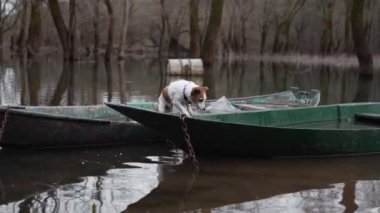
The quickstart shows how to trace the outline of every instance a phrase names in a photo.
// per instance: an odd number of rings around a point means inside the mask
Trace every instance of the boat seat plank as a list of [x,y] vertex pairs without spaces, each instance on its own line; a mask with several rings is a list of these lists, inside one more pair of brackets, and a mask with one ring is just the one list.
[[380,113],[356,113],[355,115],[355,119],[358,121],[368,122],[372,123],[376,123],[380,124]]

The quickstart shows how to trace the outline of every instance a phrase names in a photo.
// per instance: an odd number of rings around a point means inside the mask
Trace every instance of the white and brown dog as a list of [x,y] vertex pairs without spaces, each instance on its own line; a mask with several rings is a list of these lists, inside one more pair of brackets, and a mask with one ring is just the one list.
[[207,98],[206,93],[208,89],[207,87],[203,87],[198,85],[191,81],[183,80],[178,80],[173,82],[172,82],[162,90],[161,94],[158,101],[158,108],[159,112],[164,112],[168,110],[173,113],[185,114],[185,115],[190,117],[194,113],[191,107],[193,105],[202,110],[205,110],[206,105],[205,104]]

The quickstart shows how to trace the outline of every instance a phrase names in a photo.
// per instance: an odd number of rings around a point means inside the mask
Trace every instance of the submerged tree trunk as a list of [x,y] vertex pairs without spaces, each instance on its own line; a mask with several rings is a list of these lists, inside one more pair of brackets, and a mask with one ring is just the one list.
[[240,12],[241,10],[240,17],[241,40],[239,48],[241,54],[245,55],[247,52],[247,40],[248,42],[247,33],[248,29],[247,24],[250,17],[252,13],[254,8],[254,4],[253,0],[249,3],[249,6],[248,3],[243,3],[239,1],[237,1],[239,8]]
[[163,54],[165,38],[165,34],[167,26],[166,25],[167,22],[166,21],[167,18],[165,8],[165,0],[160,0],[161,14],[161,22],[160,37],[159,42],[158,57],[161,58]]
[[280,52],[283,48],[288,45],[289,28],[294,17],[302,7],[304,4],[306,0],[296,0],[290,7],[283,18],[277,23],[275,33],[272,51],[274,53]]
[[35,58],[39,53],[41,45],[41,38],[42,30],[41,25],[42,27],[41,20],[41,5],[42,1],[40,0],[33,0],[31,3],[31,11],[30,16],[29,33],[27,43],[28,57]]
[[58,0],[48,0],[48,3],[51,14],[59,36],[63,52],[64,58],[64,60],[69,60],[71,61],[76,59],[75,54],[76,50],[75,41],[75,28],[76,24],[75,9],[75,0],[70,0],[69,5],[69,11],[70,15],[69,20],[69,27],[67,28],[64,21],[59,5]]
[[100,17],[99,8],[99,1],[101,0],[95,0],[94,11],[94,19],[93,23],[94,33],[94,47],[93,52],[95,61],[98,61],[99,59],[99,45],[100,41],[99,24],[99,15]]
[[39,97],[38,95],[41,88],[41,62],[37,60],[29,60],[27,63],[27,75],[29,90],[29,95],[30,101],[29,105],[35,106],[39,105]]
[[260,31],[261,29],[260,36],[260,54],[262,55],[265,51],[266,44],[269,27],[269,23],[270,9],[267,1],[264,1],[264,5],[263,14],[262,20],[260,24]]
[[69,92],[70,82],[72,82],[73,76],[73,66],[74,68],[73,62],[68,61],[64,61],[62,65],[62,70],[60,78],[50,101],[48,105],[51,106],[56,106],[60,105],[60,104],[63,99],[63,97],[67,90],[68,97],[69,96]]
[[372,55],[369,49],[367,41],[366,36],[364,25],[364,8],[365,0],[352,0],[351,23],[352,35],[355,49],[356,53],[359,63],[360,69],[362,73],[368,73],[368,74],[373,72],[373,62]]
[[333,13],[334,5],[335,1],[329,1],[323,0],[326,2],[322,4],[323,24],[323,28],[321,38],[320,50],[322,54],[328,54],[332,51],[333,43]]
[[373,27],[376,11],[371,8],[377,8],[377,1],[366,1],[365,9],[363,9],[367,11],[368,12],[364,16],[368,17],[365,19],[364,26],[366,37],[368,45],[369,44],[371,40],[372,31],[374,30]]
[[216,46],[217,45],[218,37],[220,33],[220,29],[223,12],[224,0],[212,0],[211,10],[206,33],[202,47],[201,53],[201,57],[205,65],[210,65],[212,62],[214,58]]
[[352,2],[351,2],[347,0],[343,2],[345,2],[345,12],[344,37],[344,52],[349,53],[347,52],[351,52],[351,27],[350,22],[351,24],[351,14]]
[[118,59],[122,59],[125,57],[126,41],[127,34],[129,21],[131,9],[130,1],[128,0],[124,0],[123,15],[123,27],[121,35],[120,43],[119,48],[120,46],[119,52]]
[[190,0],[190,7],[189,11],[190,15],[190,57],[197,58],[195,57],[199,57],[200,49],[200,45],[201,39],[199,26],[198,21],[198,0]]
[[105,0],[104,2],[106,6],[109,18],[108,38],[108,41],[104,57],[105,61],[110,61],[111,59],[112,50],[113,46],[114,22],[115,18],[114,17],[114,12],[110,0]]
[[112,66],[109,60],[104,63],[105,67],[106,74],[107,90],[107,101],[110,102],[112,101],[113,95],[113,89],[112,85],[113,81],[112,70]]
[[69,41],[69,52],[70,50],[69,56],[69,60],[73,60],[72,61],[77,59],[76,52],[76,41],[75,37],[76,31],[76,9],[75,11],[76,4],[76,0],[70,0],[69,9],[70,16],[69,17],[69,25],[68,29],[69,37],[68,35]]
[[22,55],[25,52],[26,48],[26,26],[27,22],[28,6],[28,1],[23,1],[22,4],[22,13],[21,17],[20,30],[17,39],[16,43],[17,47],[17,52]]
[[49,4],[49,8],[55,25],[57,30],[57,31],[61,44],[64,53],[64,57],[66,60],[66,56],[68,55],[68,31],[64,22],[59,5],[57,0],[48,0]]

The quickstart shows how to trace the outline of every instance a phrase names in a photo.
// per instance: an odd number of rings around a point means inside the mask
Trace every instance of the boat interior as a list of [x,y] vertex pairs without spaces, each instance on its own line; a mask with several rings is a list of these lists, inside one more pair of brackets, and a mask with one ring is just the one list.
[[239,124],[260,126],[269,127],[292,128],[309,129],[365,129],[380,128],[380,103],[356,103],[354,104],[349,104],[327,105],[316,107],[308,107],[284,109],[265,110],[233,113],[225,113],[197,116],[198,119],[220,122],[235,123]]
[[55,116],[68,118],[85,119],[107,120],[110,121],[125,121],[128,119],[121,114],[104,105],[94,105],[92,106],[38,106],[16,107],[11,107],[11,109],[19,112],[23,112],[31,114],[42,115],[53,117]]

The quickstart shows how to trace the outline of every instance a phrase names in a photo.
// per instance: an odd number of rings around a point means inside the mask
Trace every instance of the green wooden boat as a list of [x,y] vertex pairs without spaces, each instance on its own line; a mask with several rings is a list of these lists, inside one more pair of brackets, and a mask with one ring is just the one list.
[[[243,110],[260,110],[264,109],[285,108],[290,108],[311,106],[315,106],[319,105],[320,99],[320,90],[313,89],[310,91],[302,91],[297,87],[291,87],[290,90],[285,91],[276,93],[255,96],[238,98],[228,98],[229,103],[230,103],[237,108]],[[210,100],[210,103],[217,101],[215,100]]]
[[[318,106],[320,101],[320,90],[313,89],[310,91],[302,91],[295,87],[291,87],[290,90],[274,93],[262,95],[236,98],[230,98],[224,99],[228,104],[230,106],[238,110],[245,111],[258,110],[282,108],[292,108],[303,107]],[[132,102],[127,105],[141,107],[147,109],[157,110],[156,103],[150,102],[151,103],[143,102]],[[222,99],[214,99],[212,100],[207,100],[206,106],[211,106]],[[223,111],[223,109],[215,109],[217,110],[207,111],[209,113],[217,113]],[[229,111],[232,109],[227,107],[228,109],[225,111]]]
[[[199,115],[183,119],[188,127],[187,131],[190,136],[196,154],[205,155],[244,156],[254,157],[259,156],[304,156],[356,154],[380,152],[380,103],[354,103],[350,104],[329,105],[313,107],[306,107],[287,109],[277,109],[231,113]],[[113,104],[106,104],[110,107],[148,127],[153,128],[180,146],[185,146],[183,128],[183,122],[179,116],[167,114],[145,109],[139,107]]]
[[[118,113],[104,105],[95,105],[93,106],[14,106],[9,108],[6,106],[0,106],[0,124],[4,122],[5,126],[3,135],[0,141],[0,147],[39,148],[50,148],[111,145],[120,144],[131,144],[151,142],[164,141],[164,137],[161,137],[150,130]],[[266,95],[231,99],[231,103],[235,103],[237,107],[244,108],[248,110],[256,109],[285,107],[306,106],[312,106],[319,103],[320,92],[316,90],[308,92],[300,91],[296,88],[290,89],[292,90]],[[149,109],[156,109],[156,103],[152,102],[129,103],[129,104]],[[3,120],[6,113],[7,119]],[[216,101],[208,101],[211,104]]]

